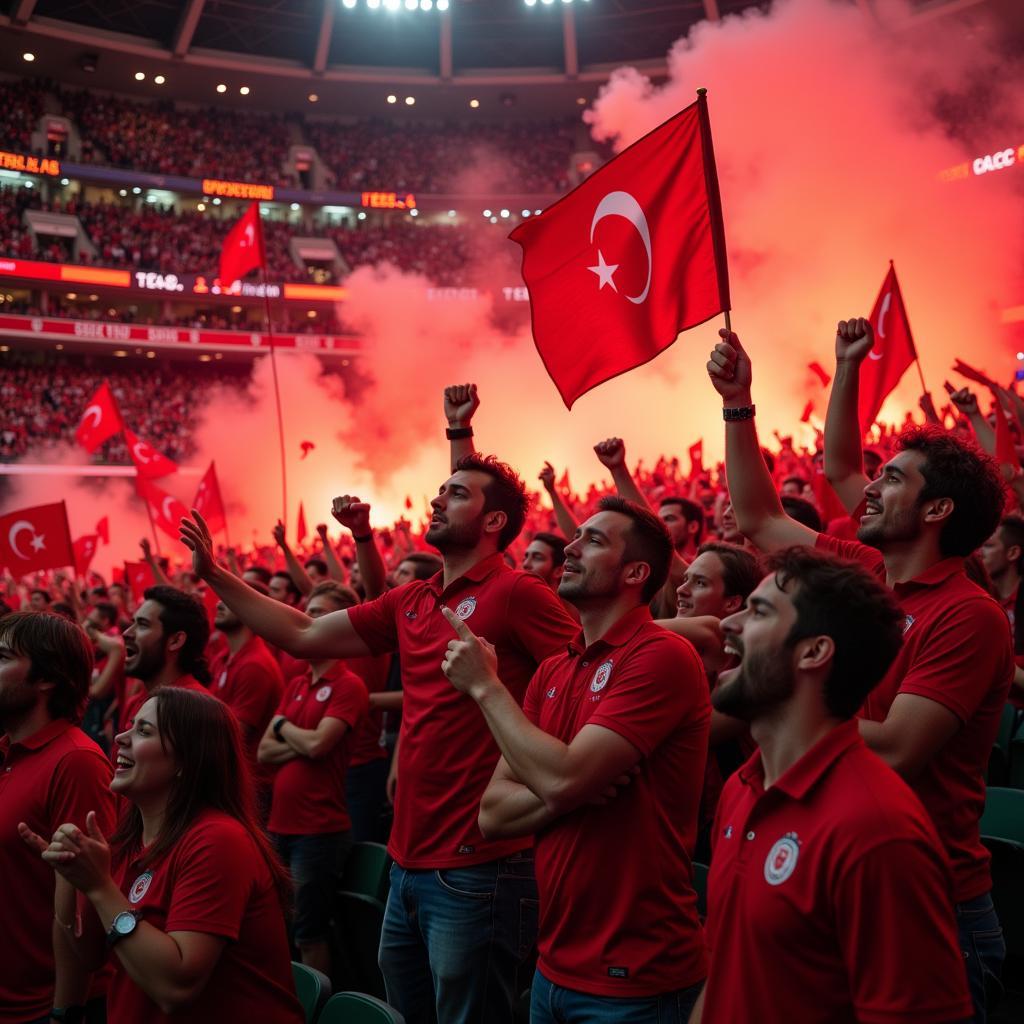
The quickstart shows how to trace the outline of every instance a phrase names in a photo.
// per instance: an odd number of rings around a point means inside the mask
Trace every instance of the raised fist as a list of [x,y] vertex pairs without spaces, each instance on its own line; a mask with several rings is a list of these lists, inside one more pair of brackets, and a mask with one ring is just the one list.
[[480,403],[477,391],[477,385],[473,383],[447,386],[444,391],[444,411],[449,427],[468,427]]
[[285,546],[286,542],[285,528],[280,519],[272,529],[272,535],[277,545],[283,547]]
[[839,322],[837,326],[836,343],[836,356],[837,362],[848,362],[859,365],[870,352],[874,343],[874,334],[870,322],[862,317]]
[[715,347],[707,364],[707,369],[713,385],[724,401],[742,401],[749,404],[752,381],[752,368],[751,363],[736,334],[724,328],[719,331],[721,340]]
[[358,496],[344,495],[339,497],[335,497],[332,502],[332,515],[338,523],[350,530],[356,536],[365,536],[372,532],[369,516],[371,506],[367,503],[361,502]]
[[594,450],[600,462],[611,471],[621,467],[625,464],[625,446],[621,438],[613,437],[594,445]]
[[550,493],[554,492],[555,484],[555,471],[551,463],[546,461],[538,477],[545,489]]

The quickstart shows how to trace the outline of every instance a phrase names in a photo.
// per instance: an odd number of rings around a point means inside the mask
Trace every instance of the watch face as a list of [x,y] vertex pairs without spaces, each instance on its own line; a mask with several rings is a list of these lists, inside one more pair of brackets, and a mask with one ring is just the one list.
[[133,931],[136,925],[136,918],[131,912],[122,912],[117,915],[112,923],[113,928],[119,935],[126,935]]

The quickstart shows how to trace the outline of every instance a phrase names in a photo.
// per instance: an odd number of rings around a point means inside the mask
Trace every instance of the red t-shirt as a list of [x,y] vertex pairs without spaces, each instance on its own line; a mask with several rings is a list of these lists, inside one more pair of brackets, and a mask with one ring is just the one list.
[[61,718],[22,741],[12,744],[8,736],[0,736],[0,873],[4,925],[0,930],[0,1022],[29,1021],[46,1015],[53,1005],[54,967],[52,944],[54,870],[21,840],[16,827],[21,820],[47,841],[61,824],[71,822],[84,829],[87,811],[96,810],[101,828],[108,835],[115,824],[115,800],[109,788],[113,768],[99,747],[79,729]]
[[578,631],[557,597],[536,575],[508,568],[500,552],[481,561],[444,589],[442,572],[427,580],[407,583],[370,602],[348,609],[349,620],[374,655],[399,651],[404,694],[398,756],[398,784],[389,853],[403,867],[412,869],[466,866],[502,858],[532,845],[529,838],[485,841],[477,825],[480,801],[500,752],[475,702],[455,689],[440,670],[449,643],[456,635],[439,609],[449,606],[477,634],[496,646],[500,678],[519,702],[539,662],[565,645]]
[[948,1023],[971,1018],[972,1006],[957,937],[949,868],[930,819],[907,785],[861,741],[854,719],[830,731],[766,790],[759,752],[726,782],[714,828],[706,926],[711,959],[702,1020],[706,1024],[756,1021],[760,1024],[893,1024],[898,1021]]
[[116,969],[108,997],[109,1024],[157,1024],[185,1018],[192,1024],[222,1024],[226,1021],[271,1021],[282,1024],[303,1024],[304,1016],[295,995],[284,915],[270,870],[252,837],[240,823],[221,812],[204,810],[168,854],[155,863],[142,866],[138,858],[123,859],[115,867],[113,877],[117,885],[145,921],[165,932],[190,931],[218,936],[227,940],[213,973],[198,998],[174,1018],[163,1013],[130,978],[113,951]]
[[291,680],[275,712],[286,716],[293,725],[303,729],[316,729],[325,716],[345,722],[349,729],[341,740],[327,755],[316,760],[299,756],[280,765],[274,775],[271,808],[268,824],[269,831],[280,834],[299,835],[324,834],[350,830],[351,824],[346,804],[345,777],[355,734],[368,709],[368,697],[365,684],[341,662],[337,662],[315,683],[310,669],[302,678]]
[[[952,558],[938,562],[914,580],[894,585],[893,592],[905,616],[903,646],[882,682],[868,696],[859,714],[867,720],[883,722],[898,693],[918,694],[942,705],[958,717],[962,726],[913,781],[911,786],[932,817],[952,865],[955,901],[965,902],[991,890],[990,855],[980,840],[979,821],[984,808],[986,769],[1014,673],[1013,650],[1007,619],[998,603],[965,576],[962,559]],[[819,535],[817,546],[859,562],[884,579],[885,571],[881,554],[872,547]]]
[[569,744],[585,725],[599,725],[627,739],[641,754],[639,775],[606,806],[583,806],[557,820],[536,836],[536,871],[540,900],[538,968],[555,985],[596,995],[632,998],[660,994],[695,985],[706,976],[706,956],[691,868],[711,714],[708,685],[701,661],[691,643],[653,623],[647,606],[626,614],[603,638],[586,648],[582,634],[562,653],[544,661],[531,682],[523,705],[526,716],[543,730]]
[[[354,734],[351,758],[348,764],[353,768],[370,762],[388,758],[387,749],[380,743],[383,729],[383,711],[376,708],[368,708],[367,714],[362,719]],[[369,694],[384,691],[387,682],[390,660],[388,655],[376,657],[346,658],[344,664],[363,681]]]
[[212,680],[209,691],[229,706],[242,726],[245,751],[255,780],[258,784],[269,785],[273,775],[273,768],[258,763],[256,754],[259,742],[281,698],[284,682],[280,667],[261,638],[253,634],[233,656],[227,649],[211,667]]
[[[130,728],[138,711],[153,694],[143,685],[140,689],[126,698],[123,720],[124,724],[123,728]],[[210,690],[190,675],[183,675],[176,680],[165,685],[199,692],[209,695]],[[115,743],[111,756],[116,760],[117,750]]]

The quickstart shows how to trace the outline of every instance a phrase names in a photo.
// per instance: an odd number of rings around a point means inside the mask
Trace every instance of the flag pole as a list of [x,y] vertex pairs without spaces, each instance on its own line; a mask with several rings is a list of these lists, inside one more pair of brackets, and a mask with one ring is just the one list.
[[264,288],[264,305],[266,328],[269,340],[279,440],[282,490],[282,524],[287,526],[287,495],[286,456],[282,408],[275,351],[275,343],[272,326],[269,296],[269,289],[265,253],[265,246],[261,246],[261,272]]
[[162,557],[162,553],[159,540],[154,521],[151,508],[149,502],[145,500],[145,504],[155,546],[159,557]]

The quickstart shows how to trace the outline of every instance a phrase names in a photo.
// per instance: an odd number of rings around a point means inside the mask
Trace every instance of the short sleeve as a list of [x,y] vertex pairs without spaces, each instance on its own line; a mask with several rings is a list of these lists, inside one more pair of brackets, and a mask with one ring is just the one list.
[[220,821],[202,824],[183,839],[175,860],[175,874],[165,926],[167,932],[192,931],[215,935],[232,941],[237,939],[246,908],[253,895],[262,858],[253,841],[238,823]]
[[879,578],[885,579],[885,569],[883,557],[878,550],[856,541],[843,540],[820,532],[816,537],[815,546],[817,550],[827,552],[845,560],[857,563]]
[[398,633],[396,625],[396,618],[399,613],[399,602],[408,588],[416,585],[412,583],[388,591],[380,597],[348,609],[347,613],[351,624],[373,655],[395,652],[398,648]]
[[99,749],[76,747],[59,760],[50,779],[47,805],[54,831],[60,824],[71,822],[84,829],[86,816],[89,811],[95,811],[101,831],[106,835],[110,834],[116,825],[116,811],[115,798],[109,787],[112,776],[112,765]]
[[521,573],[513,584],[508,610],[508,620],[510,629],[520,644],[537,664],[553,654],[560,653],[579,632],[579,625],[572,618],[556,594],[538,577],[529,573]]
[[539,695],[543,687],[546,674],[545,667],[542,663],[535,672],[529,683],[523,699],[522,710],[529,721],[536,726],[539,722],[540,708]]
[[664,631],[637,648],[625,663],[612,669],[612,683],[597,709],[587,720],[587,725],[600,725],[626,738],[645,755],[649,755],[669,734],[684,726],[696,733],[707,731],[711,712],[708,686],[702,663],[691,645],[673,634]]
[[944,706],[964,722],[970,719],[993,687],[993,682],[1002,675],[1008,689],[1013,673],[1012,645],[1006,613],[996,604],[985,597],[952,604],[945,610],[940,621],[929,631],[926,642],[921,643],[916,657],[900,684],[898,692],[924,696]]
[[345,671],[332,683],[332,692],[324,716],[344,721],[353,730],[366,715],[369,707],[369,698],[365,683],[352,671]]
[[952,910],[951,882],[940,852],[916,841],[891,841],[850,859],[849,867],[835,879],[836,929],[852,990],[851,994],[857,1020],[872,1024],[895,1024],[899,1021],[936,1022],[971,1019],[972,1008]]

